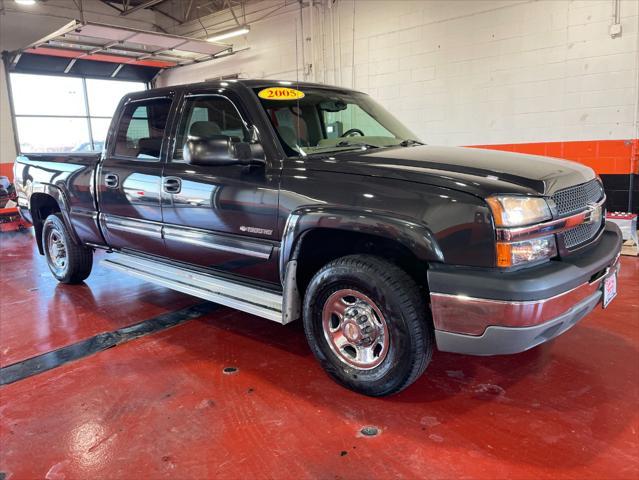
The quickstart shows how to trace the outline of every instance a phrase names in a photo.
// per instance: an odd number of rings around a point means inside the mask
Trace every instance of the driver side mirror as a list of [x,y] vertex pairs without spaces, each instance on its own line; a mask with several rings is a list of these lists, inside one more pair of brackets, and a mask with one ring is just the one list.
[[[225,136],[218,136],[212,138],[190,137],[186,142],[183,149],[183,158],[189,163],[195,165],[223,166],[226,165],[264,165],[264,160],[259,158],[254,158],[253,149],[251,144],[244,142],[233,142],[231,137]],[[257,150],[262,150],[258,143]]]

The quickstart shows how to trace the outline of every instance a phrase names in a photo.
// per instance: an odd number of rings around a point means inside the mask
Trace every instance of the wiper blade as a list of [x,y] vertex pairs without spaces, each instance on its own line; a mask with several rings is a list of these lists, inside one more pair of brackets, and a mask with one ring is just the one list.
[[342,141],[336,144],[337,147],[356,147],[377,148],[381,148],[377,145],[375,145],[368,143],[363,142],[355,143],[350,143],[346,141]]
[[400,146],[405,147],[416,145],[425,145],[425,143],[416,140],[410,139],[406,139],[399,143]]

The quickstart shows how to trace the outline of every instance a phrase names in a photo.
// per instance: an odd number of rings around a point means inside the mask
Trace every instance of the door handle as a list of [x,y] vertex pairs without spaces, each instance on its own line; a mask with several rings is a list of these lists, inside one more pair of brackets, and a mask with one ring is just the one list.
[[117,174],[114,174],[110,173],[105,175],[104,180],[106,186],[110,188],[117,188],[119,183],[119,178]]
[[163,182],[163,188],[166,193],[172,194],[176,194],[180,193],[181,189],[181,179],[174,177],[166,177]]

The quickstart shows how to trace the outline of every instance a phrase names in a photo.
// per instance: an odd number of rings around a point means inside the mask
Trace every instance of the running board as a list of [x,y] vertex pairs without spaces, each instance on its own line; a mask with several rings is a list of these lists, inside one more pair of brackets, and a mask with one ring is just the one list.
[[192,271],[184,268],[177,267],[158,261],[121,253],[113,253],[99,263],[106,267],[120,271],[143,280],[223,305],[280,323],[286,323],[282,314],[282,295],[254,287],[248,286],[219,277]]

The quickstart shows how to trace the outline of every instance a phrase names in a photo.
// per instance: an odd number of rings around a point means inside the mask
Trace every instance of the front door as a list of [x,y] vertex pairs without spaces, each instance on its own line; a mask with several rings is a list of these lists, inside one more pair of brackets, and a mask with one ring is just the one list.
[[129,249],[157,255],[165,255],[164,243],[162,237],[162,214],[160,201],[162,164],[165,131],[172,101],[169,97],[127,101],[121,109],[121,113],[111,137],[115,139],[109,142],[98,176],[98,188],[101,226],[109,246],[118,249]]
[[178,120],[173,151],[169,155],[164,169],[162,199],[165,242],[168,254],[171,258],[206,268],[276,283],[278,279],[277,254],[278,247],[276,225],[277,218],[279,169],[270,165],[257,167],[236,165],[208,166],[192,165],[183,161],[182,148],[189,135],[205,138],[229,137],[234,141],[250,142],[248,125],[242,116],[240,104],[231,96],[212,94],[187,95],[179,109],[182,113]]

